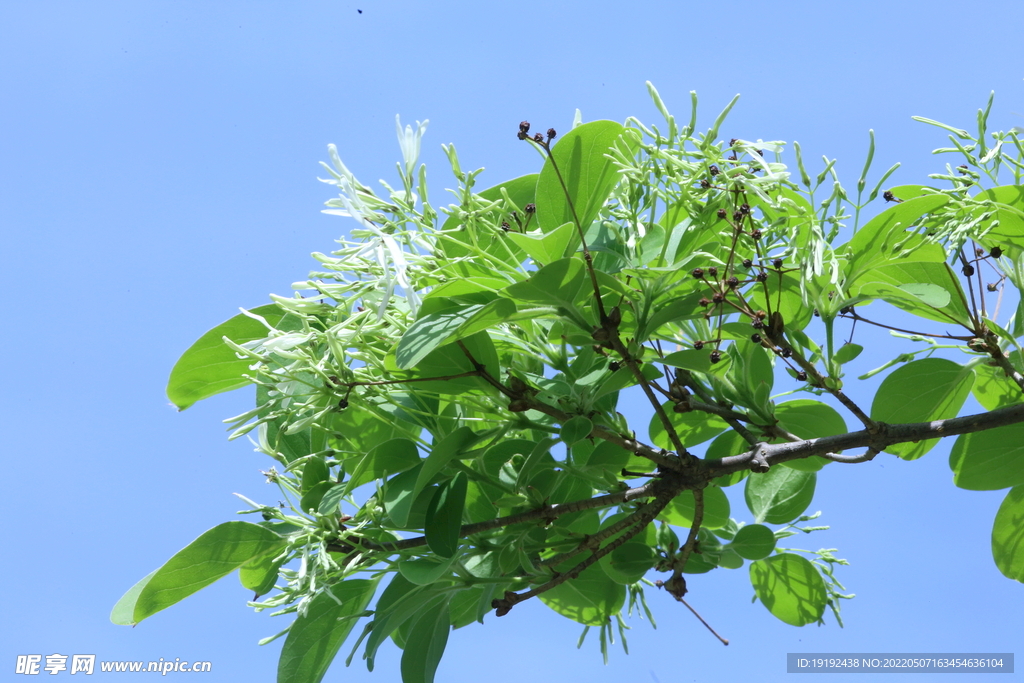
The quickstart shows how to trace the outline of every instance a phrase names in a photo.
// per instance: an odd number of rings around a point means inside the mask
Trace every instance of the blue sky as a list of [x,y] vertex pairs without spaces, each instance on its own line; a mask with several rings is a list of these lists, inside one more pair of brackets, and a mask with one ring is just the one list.
[[[237,491],[257,499],[276,499],[257,470],[268,465],[245,441],[228,443],[221,420],[249,409],[251,391],[218,396],[177,414],[163,394],[170,367],[185,348],[212,326],[289,288],[315,266],[309,253],[329,250],[352,221],[319,213],[333,189],[316,181],[329,142],[363,183],[395,178],[394,115],[431,122],[422,148],[436,205],[452,182],[439,145],[455,142],[464,168],[486,167],[483,186],[537,170],[538,157],[514,139],[519,120],[567,131],[577,107],[586,119],[658,121],[643,84],[650,79],[676,114],[686,115],[691,89],[700,94],[704,127],[737,92],[743,96],[722,131],[723,137],[799,141],[813,171],[826,153],[852,187],[863,163],[869,127],[876,132],[875,176],[901,160],[891,185],[922,182],[948,160],[928,153],[946,142],[941,130],[910,121],[915,114],[970,128],[992,89],[997,93],[991,121],[996,128],[1024,125],[1024,64],[1012,25],[1020,22],[1020,2],[696,3],[607,2],[491,3],[342,0],[335,2],[8,2],[0,8],[0,276],[8,309],[0,349],[8,362],[0,405],[4,428],[5,594],[0,669],[12,672],[16,654],[96,654],[99,660],[212,660],[211,680],[273,680],[281,640],[260,649],[255,642],[287,624],[245,607],[249,595],[232,576],[133,629],[111,625],[108,611],[125,590],[209,527],[234,518]],[[578,627],[531,600],[508,616],[454,632],[438,674],[440,681],[590,680],[594,681],[783,680],[786,652],[1013,652],[1024,632],[1024,589],[997,573],[988,547],[991,522],[1003,494],[961,491],[951,485],[947,442],[911,464],[884,455],[865,465],[825,468],[812,506],[833,529],[805,539],[809,547],[836,547],[851,563],[838,576],[857,598],[844,604],[845,627],[787,627],[755,603],[745,571],[718,570],[690,580],[691,604],[733,644],[723,649],[683,607],[649,590],[659,629],[633,618],[629,657],[617,650],[603,667],[594,636],[577,652]],[[397,681],[399,654],[393,646],[370,675],[357,659],[347,671],[338,661],[325,680]],[[890,358],[878,356],[853,369],[863,371]]]

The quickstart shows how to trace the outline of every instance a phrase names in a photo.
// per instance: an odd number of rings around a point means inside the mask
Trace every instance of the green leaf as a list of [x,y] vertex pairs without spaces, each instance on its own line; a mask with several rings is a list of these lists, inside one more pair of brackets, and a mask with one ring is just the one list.
[[535,263],[548,264],[562,258],[568,249],[569,245],[573,243],[573,237],[577,234],[575,226],[569,222],[549,232],[537,234],[528,233],[508,232],[507,237],[532,258]]
[[405,644],[401,662],[402,683],[433,683],[436,670],[445,650],[450,631],[450,613],[449,608],[450,598],[447,594],[422,610],[411,625]]
[[187,597],[242,566],[264,555],[278,551],[286,545],[285,539],[264,527],[246,522],[234,521],[222,524],[209,530],[176,554],[156,571],[132,587],[116,605],[112,617],[115,623],[133,625]]
[[474,432],[468,427],[463,426],[457,429],[433,445],[430,453],[423,463],[423,467],[419,471],[413,491],[416,495],[435,478],[451,461],[480,442],[485,437]]
[[[720,528],[728,524],[730,513],[730,505],[728,499],[722,489],[716,486],[709,486],[704,489],[704,515],[702,523],[702,528],[715,529]],[[689,528],[692,524],[695,511],[695,500],[692,491],[684,491],[673,499],[658,517],[676,527]]]
[[395,438],[380,443],[372,448],[361,457],[347,459],[343,464],[350,478],[338,496],[343,497],[357,487],[374,480],[403,472],[416,466],[420,461],[416,443],[408,438]]
[[[892,424],[926,422],[955,417],[969,395],[975,374],[966,367],[945,359],[927,358],[909,362],[888,375],[879,387],[873,400],[870,416],[874,420]],[[939,439],[931,439],[913,443],[892,444],[884,450],[907,460],[919,458],[937,443]]]
[[646,543],[631,540],[618,547],[599,561],[600,566],[613,581],[625,585],[629,585],[637,582],[653,567],[657,559],[656,551]]
[[[670,401],[663,404],[663,408],[685,448],[695,446],[712,438],[728,428],[728,424],[719,417],[705,412],[694,411],[683,413],[677,413],[673,411],[674,404]],[[648,429],[652,444],[667,450],[675,450],[676,446],[672,442],[659,417],[656,413],[651,419]]]
[[827,593],[823,579],[812,563],[799,555],[784,553],[753,562],[750,567],[750,578],[757,597],[775,617],[790,625],[801,626],[820,621],[827,603]]
[[[408,385],[409,389],[418,392],[435,392],[439,394],[456,395],[472,391],[482,391],[493,392],[493,388],[480,376],[451,377],[478,370],[458,344],[449,344],[429,352],[412,371],[404,371],[398,367],[395,353],[390,353],[385,357],[385,370],[393,380],[411,380]],[[459,341],[492,377],[501,377],[499,361],[494,344],[486,332],[478,332]],[[447,376],[448,379],[429,379]]]
[[869,221],[839,252],[845,251],[848,259],[847,276],[847,287],[851,286],[861,278],[881,266],[898,260],[902,262],[919,261],[944,262],[945,254],[942,248],[935,244],[926,244],[920,236],[909,234],[906,230],[918,224],[919,218],[945,205],[949,200],[948,196],[938,194],[919,197],[896,204]]
[[303,493],[307,492],[315,486],[329,479],[329,469],[324,458],[317,456],[312,456],[306,460],[303,466],[301,482],[301,489]]
[[783,467],[772,467],[768,472],[761,474],[753,474],[747,478],[744,492],[746,504],[758,523],[786,524],[794,520],[806,510],[813,498],[817,475],[813,472],[805,472]]
[[758,560],[768,557],[776,547],[776,538],[772,530],[762,524],[752,524],[741,527],[728,546],[744,559],[753,560]]
[[587,437],[593,429],[593,424],[591,420],[584,416],[580,415],[570,419],[563,424],[560,431],[560,437],[567,447],[570,447]]
[[277,559],[271,554],[265,554],[239,567],[239,579],[243,587],[253,591],[258,597],[267,594],[274,588],[283,559]]
[[998,568],[1008,578],[1024,583],[1024,486],[1016,486],[1008,492],[995,517],[992,533],[992,547],[993,557]]
[[136,622],[134,615],[135,606],[142,591],[159,570],[158,568],[139,581],[122,596],[115,605],[110,616],[111,622],[118,625],[124,625],[133,626]]
[[[614,581],[598,566],[592,565],[573,580],[567,581],[538,596],[543,603],[556,612],[579,623],[592,626],[600,626],[621,609],[625,603],[626,590],[624,586]],[[570,560],[576,564],[586,557],[580,554]]]
[[453,302],[439,310],[419,318],[405,333],[396,348],[395,356],[398,367],[404,370],[414,367],[433,350],[450,342],[466,337],[504,321],[516,312],[516,305],[511,299],[499,298],[485,304],[463,305]]
[[516,301],[520,301],[572,308],[584,283],[586,276],[584,262],[578,258],[568,257],[548,264],[533,274],[529,280],[513,284],[506,288],[506,295]]
[[881,299],[910,313],[928,319],[950,324],[955,323],[970,329],[972,325],[965,298],[954,271],[945,263],[899,262],[894,264],[877,268],[862,277],[859,286],[851,289],[858,297],[868,297]]
[[960,435],[952,447],[949,460],[950,467],[954,474],[953,483],[960,488],[971,490],[998,490],[1024,484],[1024,422],[984,431]]
[[[976,378],[972,388],[972,392],[977,401],[986,409],[990,411],[1002,407],[1024,402],[1024,394],[1016,384],[1006,376],[1005,372],[1000,367],[983,364],[974,367]],[[1019,351],[1014,351],[1007,355],[1012,365],[1020,371],[1024,367]]]
[[[832,407],[818,401],[806,399],[800,399],[776,405],[775,415],[784,429],[803,439],[819,438],[847,433],[847,426],[841,415]],[[812,457],[786,462],[784,466],[803,471],[818,471],[831,461],[819,456]],[[780,442],[783,440],[779,439],[772,442]]]
[[621,177],[615,164],[606,156],[617,142],[632,153],[640,146],[634,131],[627,131],[621,124],[611,121],[593,121],[579,126],[562,136],[552,148],[551,157],[545,163],[538,180],[536,197],[537,219],[546,233],[566,223],[579,221],[579,228],[585,230],[597,216],[612,190]]
[[366,579],[348,579],[329,588],[311,601],[305,614],[298,617],[291,626],[280,655],[277,683],[320,683],[336,654],[356,623],[357,619],[365,610],[375,592],[377,581]]
[[428,585],[447,575],[455,559],[454,555],[445,559],[437,559],[432,557],[402,560],[398,564],[399,573],[410,582],[417,585]]
[[373,625],[364,652],[368,670],[373,672],[376,652],[384,640],[428,603],[437,598],[440,585],[422,586],[411,583],[402,574],[396,573],[379,598],[374,609]]
[[841,365],[850,362],[858,357],[863,351],[863,346],[852,343],[846,343],[834,354],[833,359]]
[[440,557],[453,558],[458,550],[467,489],[467,474],[461,472],[437,491],[433,497],[427,510],[425,532],[426,541],[429,548]]
[[[226,337],[239,344],[267,337],[269,331],[261,322],[243,314],[239,314],[205,333],[181,356],[172,369],[166,392],[169,399],[180,410],[184,410],[198,401],[216,394],[236,389],[250,383],[242,376],[250,371],[251,360],[238,358],[235,351],[222,341]],[[262,316],[269,323],[276,326],[285,315],[284,311],[274,303],[251,309],[251,313]]]
[[665,358],[659,361],[667,365],[695,372],[705,373],[720,372],[728,368],[731,364],[731,357],[723,354],[722,360],[716,364],[710,363],[710,352],[706,350],[687,349],[668,354]]

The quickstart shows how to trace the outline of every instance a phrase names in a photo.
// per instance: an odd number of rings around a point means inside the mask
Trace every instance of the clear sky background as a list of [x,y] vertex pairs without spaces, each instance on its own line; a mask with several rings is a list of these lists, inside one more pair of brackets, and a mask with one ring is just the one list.
[[[744,96],[721,131],[724,138],[800,141],[813,173],[826,153],[852,188],[862,167],[870,127],[876,131],[875,179],[896,160],[904,163],[889,184],[920,183],[952,159],[929,154],[946,143],[944,132],[909,120],[918,114],[970,129],[992,89],[997,93],[991,121],[999,129],[1023,124],[1024,62],[1020,0],[960,2],[488,2],[345,0],[330,2],[37,2],[0,5],[0,279],[7,311],[2,328],[3,523],[4,569],[0,679],[12,681],[16,654],[95,654],[99,660],[210,660],[206,681],[273,681],[281,643],[255,645],[288,623],[245,607],[250,595],[232,576],[135,627],[112,626],[108,612],[124,591],[209,527],[236,518],[236,491],[270,503],[278,497],[257,471],[270,463],[245,441],[228,443],[221,420],[251,407],[251,390],[222,395],[177,414],[163,394],[173,361],[202,333],[246,307],[261,305],[315,268],[310,251],[329,251],[353,221],[319,213],[333,188],[316,181],[329,142],[363,183],[395,178],[394,118],[431,121],[423,145],[435,206],[453,183],[439,145],[455,142],[465,169],[485,166],[482,187],[540,169],[537,155],[514,138],[519,120],[568,131],[576,107],[589,119],[659,121],[643,84],[650,79],[680,119],[688,114],[690,89],[699,92],[704,128],[736,92]],[[576,651],[580,627],[531,600],[504,617],[452,633],[438,681],[783,681],[787,652],[1024,652],[1024,587],[1001,577],[991,558],[988,534],[1003,492],[971,493],[952,486],[946,442],[915,463],[883,455],[868,464],[825,468],[812,506],[833,529],[792,541],[792,547],[835,547],[852,564],[837,575],[857,598],[844,603],[845,626],[790,628],[752,602],[747,570],[718,570],[691,579],[689,600],[731,644],[725,649],[682,607],[654,589],[647,592],[659,629],[633,618],[629,656],[614,648],[609,666],[602,666],[595,633]],[[399,650],[389,644],[371,675],[358,659],[345,670],[348,643],[326,681],[398,681]],[[851,368],[856,375],[892,357],[866,355]],[[736,486],[733,516],[749,520]]]

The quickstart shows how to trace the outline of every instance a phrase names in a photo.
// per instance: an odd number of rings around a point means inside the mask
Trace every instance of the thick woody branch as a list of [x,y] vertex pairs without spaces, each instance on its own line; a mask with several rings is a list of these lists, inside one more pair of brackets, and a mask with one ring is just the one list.
[[879,452],[894,444],[939,438],[977,432],[1024,422],[1024,404],[1018,404],[983,413],[930,422],[899,424],[876,423],[876,433],[864,430],[833,436],[772,445],[763,443],[745,453],[707,462],[707,474],[712,478],[745,469],[762,469],[784,462],[817,455],[828,457],[839,462],[862,462],[870,459],[867,455],[852,457],[836,456],[835,452],[858,448],[867,448]]

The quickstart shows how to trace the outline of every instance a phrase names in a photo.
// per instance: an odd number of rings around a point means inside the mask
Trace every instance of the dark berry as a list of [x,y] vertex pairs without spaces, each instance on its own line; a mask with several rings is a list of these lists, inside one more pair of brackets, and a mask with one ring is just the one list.
[[540,133],[536,133],[533,138],[535,142],[539,143],[543,143],[544,141],[544,136]]
[[704,347],[704,342],[699,340],[693,343],[693,348],[696,350],[700,350]]
[[530,127],[530,123],[527,121],[522,121],[519,125],[519,131],[525,134],[529,132]]
[[723,302],[725,298],[724,294],[720,292],[715,292],[713,295],[712,300],[714,303],[719,304]]
[[988,283],[986,286],[987,291],[991,292],[995,292],[998,288],[996,283]]
[[554,138],[557,134],[554,128],[549,128],[547,131],[547,139],[550,140]]
[[751,232],[751,238],[756,241],[761,239],[762,235],[762,232],[758,229],[756,229]]
[[754,333],[756,334],[752,334],[750,338],[752,342],[757,343],[761,343],[762,339],[761,335]]
[[532,203],[530,203],[525,205],[524,210],[527,214],[531,214],[535,213],[536,209],[536,205]]
[[695,279],[703,279],[704,275],[704,270],[701,268],[695,268],[691,273]]
[[704,189],[708,189],[711,186],[709,181],[705,179],[701,179],[700,183],[700,187]]
[[698,301],[699,305],[706,308],[706,307],[710,305],[711,301],[705,297],[703,297]]
[[759,271],[755,277],[755,279],[759,282],[765,282],[768,278],[768,274],[764,271]]
[[990,255],[995,258],[997,258],[1001,257],[1002,253],[1001,247],[997,246],[995,248],[994,246],[990,252]]
[[710,353],[709,359],[712,364],[717,363],[721,360],[721,353],[719,350],[715,350]]
[[751,324],[754,329],[763,329],[765,325],[763,321],[759,320],[754,320]]
[[713,176],[717,176],[720,172],[719,168],[715,165],[711,165],[709,168],[709,173]]
[[751,268],[753,264],[752,259],[747,258],[749,259],[744,259],[742,262],[742,266],[747,269]]
[[343,398],[339,400],[337,407],[338,410],[343,410],[348,407],[349,403],[347,399]]
[[787,347],[788,348],[783,348],[781,354],[783,358],[787,358],[791,357],[792,353],[791,349]]
[[979,257],[983,256],[985,254],[985,250],[983,248],[977,247],[975,249],[975,255]]
[[611,372],[615,372],[620,369],[620,364],[616,361],[611,361],[609,364],[608,368]]
[[717,213],[717,217],[720,219],[725,219],[727,215],[727,211],[723,208],[719,208],[716,213]]
[[796,375],[796,379],[800,381],[805,381],[807,380],[807,376],[806,372],[802,371],[798,371]]
[[745,203],[740,205],[739,210],[742,214],[749,214],[751,207],[747,204]]
[[500,228],[505,232],[508,232],[510,229],[510,224],[507,222],[502,221]]
[[779,258],[777,258],[772,261],[772,265],[777,269],[778,269],[782,268],[783,264],[783,259]]
[[734,221],[738,223],[742,221],[744,216],[744,215],[741,211],[737,210],[733,212],[732,217]]
[[892,192],[887,190],[883,194],[883,199],[888,202],[896,201],[896,197]]
[[730,288],[736,288],[739,284],[739,280],[737,276],[732,276],[727,280],[727,284],[728,284]]
[[711,277],[717,277],[718,272],[716,267],[713,266],[708,268],[708,272]]
[[965,264],[962,269],[962,273],[969,278],[975,274],[975,270],[974,266],[970,264]]

